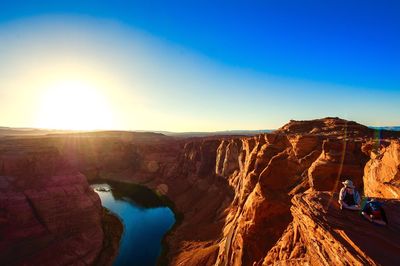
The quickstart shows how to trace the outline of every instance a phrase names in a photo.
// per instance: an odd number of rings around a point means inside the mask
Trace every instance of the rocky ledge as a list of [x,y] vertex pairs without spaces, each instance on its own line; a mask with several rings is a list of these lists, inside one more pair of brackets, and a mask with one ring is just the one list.
[[268,253],[264,260],[262,265],[398,265],[399,261],[400,241],[400,218],[398,214],[400,210],[400,200],[386,200],[380,199],[384,204],[387,215],[390,222],[388,226],[379,226],[371,223],[360,216],[359,212],[340,210],[337,201],[337,194],[326,192],[311,192],[293,196],[291,211],[293,220],[277,243]]

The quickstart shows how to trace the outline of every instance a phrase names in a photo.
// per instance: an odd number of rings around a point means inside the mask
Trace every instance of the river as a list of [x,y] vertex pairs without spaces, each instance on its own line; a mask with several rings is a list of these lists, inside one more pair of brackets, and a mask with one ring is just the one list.
[[161,253],[162,247],[161,242],[164,236],[175,222],[175,216],[171,209],[152,191],[145,187],[136,185],[116,182],[103,182],[94,182],[91,186],[99,195],[103,206],[118,216],[123,224],[124,228],[123,234],[120,243],[119,253],[115,260],[113,265],[119,266],[126,265],[139,265],[143,266],[150,265],[156,265],[157,259]]

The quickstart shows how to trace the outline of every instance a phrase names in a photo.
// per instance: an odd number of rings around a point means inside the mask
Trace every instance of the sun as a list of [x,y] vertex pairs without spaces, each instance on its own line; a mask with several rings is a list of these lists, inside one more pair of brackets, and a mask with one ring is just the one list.
[[56,83],[43,91],[41,98],[37,122],[37,126],[41,128],[61,129],[72,130],[85,130],[108,129],[113,129],[114,123],[111,107],[102,91],[91,84],[81,81],[68,80]]

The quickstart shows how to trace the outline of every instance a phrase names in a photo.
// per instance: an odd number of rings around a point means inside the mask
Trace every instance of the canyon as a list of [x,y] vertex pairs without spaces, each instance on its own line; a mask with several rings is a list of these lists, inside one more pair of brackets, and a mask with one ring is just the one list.
[[[172,137],[158,133],[105,131],[99,132],[51,134],[36,136],[3,136],[0,140],[0,263],[10,265],[110,265],[117,251],[122,228],[114,218],[103,211],[98,195],[90,189],[88,182],[97,178],[144,185],[169,199],[179,221],[164,239],[166,249],[159,263],[170,265],[389,265],[398,265],[400,261],[400,132],[372,129],[352,121],[330,117],[306,121],[292,121],[275,131],[251,136],[236,136]],[[377,198],[383,202],[390,224],[386,227],[379,227],[364,220],[356,213],[340,210],[337,201],[339,189],[345,179],[351,179],[363,195]]]

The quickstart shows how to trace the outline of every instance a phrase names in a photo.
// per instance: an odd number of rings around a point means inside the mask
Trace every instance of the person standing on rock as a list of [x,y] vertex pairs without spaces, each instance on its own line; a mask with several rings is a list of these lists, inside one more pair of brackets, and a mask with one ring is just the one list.
[[351,210],[361,210],[360,206],[361,198],[358,192],[356,191],[352,181],[351,180],[347,180],[341,183],[345,186],[340,190],[339,196],[339,200],[340,208],[343,209],[343,208]]

